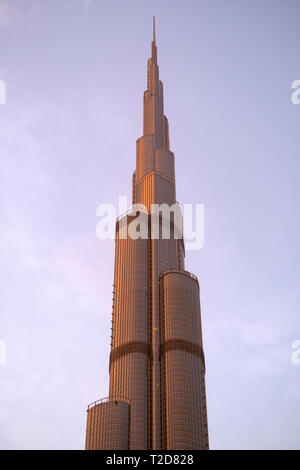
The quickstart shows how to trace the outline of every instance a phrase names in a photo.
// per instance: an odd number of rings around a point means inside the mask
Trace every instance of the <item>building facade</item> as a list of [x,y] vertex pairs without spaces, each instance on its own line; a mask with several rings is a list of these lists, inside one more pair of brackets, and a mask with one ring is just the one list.
[[[142,213],[133,209],[117,219],[116,228],[111,351],[109,361],[110,383],[108,398],[91,404],[88,408],[86,450],[113,449],[117,450],[136,449],[209,449],[205,383],[205,364],[202,341],[199,283],[196,276],[186,271],[184,264],[185,253],[183,236],[179,235],[174,217],[170,223],[170,237],[163,236],[163,215],[158,217],[158,235],[153,237],[153,225],[150,218],[145,220],[147,236],[130,237],[130,225]],[[152,54],[148,62],[147,89],[144,93],[143,136],[137,140],[136,170],[132,180],[132,200],[134,207],[150,214],[154,203],[179,209],[176,196],[174,155],[170,149],[168,121],[164,113],[163,85],[159,78],[154,22],[153,28]]]

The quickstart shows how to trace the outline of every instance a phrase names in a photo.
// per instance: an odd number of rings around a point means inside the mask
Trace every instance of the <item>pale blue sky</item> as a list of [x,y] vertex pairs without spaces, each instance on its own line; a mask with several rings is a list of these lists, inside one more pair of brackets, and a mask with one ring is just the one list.
[[7,105],[0,105],[1,213],[0,227],[1,293],[0,339],[6,342],[6,365],[0,365],[0,449],[76,449],[84,447],[86,407],[89,402],[107,396],[114,243],[96,239],[96,207],[101,203],[117,203],[119,195],[130,195],[136,140],[142,134],[142,98],[146,85],[146,62],[149,57],[153,14],[157,17],[158,59],[165,92],[165,111],[169,118],[171,146],[176,158],[177,198],[182,203],[205,204],[205,244],[201,252],[187,252],[186,268],[199,276],[207,370],[208,415],[211,447],[217,449],[265,448],[300,449],[299,395],[300,391],[300,367],[291,363],[292,341],[300,339],[299,276],[299,134],[300,106],[291,104],[291,81],[300,79],[299,36],[300,7],[298,0],[220,0],[184,1],[104,0],[0,0],[0,80],[6,81]]

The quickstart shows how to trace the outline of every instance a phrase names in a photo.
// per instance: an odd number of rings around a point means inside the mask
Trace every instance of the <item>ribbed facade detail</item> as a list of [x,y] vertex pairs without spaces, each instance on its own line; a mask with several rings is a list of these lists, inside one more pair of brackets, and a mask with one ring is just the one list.
[[117,398],[111,397],[107,399],[101,400],[90,405],[88,409],[87,422],[86,445],[86,449],[91,450],[106,450],[110,449],[129,450],[129,434],[130,412],[130,402]]
[[160,279],[160,301],[161,341],[160,352],[161,374],[163,378],[162,391],[162,420],[163,448],[172,449],[208,449],[207,419],[205,389],[202,382],[205,371],[205,363],[203,349],[198,279],[186,271],[172,269],[163,274]]
[[112,333],[110,363],[110,396],[123,396],[129,398],[131,403],[130,442],[131,449],[148,449],[148,428],[147,424],[149,404],[149,374],[151,351],[149,340],[148,299],[148,240],[144,239],[133,240],[129,236],[125,239],[120,239],[120,225],[124,230],[134,218],[130,216],[118,220],[116,234],[115,265],[113,300]]

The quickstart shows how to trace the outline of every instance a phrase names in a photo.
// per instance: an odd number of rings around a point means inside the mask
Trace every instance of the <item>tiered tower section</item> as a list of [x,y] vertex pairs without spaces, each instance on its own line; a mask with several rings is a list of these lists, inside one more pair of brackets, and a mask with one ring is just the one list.
[[[119,218],[116,225],[115,263],[111,353],[109,362],[110,376],[109,399],[91,404],[88,409],[86,449],[208,449],[208,438],[205,385],[205,366],[202,339],[199,287],[197,277],[184,270],[184,240],[174,235],[175,229],[172,223],[169,238],[163,238],[161,230],[157,239],[153,237],[153,229],[149,218],[148,237],[134,239],[124,234],[137,215],[135,210]],[[132,199],[134,204],[142,204],[150,214],[153,204],[165,204],[169,207],[176,205],[174,155],[170,150],[168,120],[164,113],[163,85],[159,78],[155,32],[155,23],[153,23],[152,55],[148,61],[147,88],[144,94],[143,136],[137,140],[136,170],[132,180]]]

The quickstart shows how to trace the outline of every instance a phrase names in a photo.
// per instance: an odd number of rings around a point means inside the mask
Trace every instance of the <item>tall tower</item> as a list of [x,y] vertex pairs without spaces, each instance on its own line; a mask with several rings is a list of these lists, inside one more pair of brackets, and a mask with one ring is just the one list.
[[166,238],[162,233],[163,213],[158,218],[158,235],[154,237],[152,219],[148,218],[146,236],[130,237],[130,226],[143,211],[150,213],[154,204],[180,211],[176,198],[174,154],[170,151],[168,121],[164,113],[163,85],[159,78],[155,29],[155,19],[153,18],[152,54],[148,62],[147,89],[144,93],[143,136],[137,140],[136,167],[132,182],[132,195],[133,209],[118,219],[116,225],[115,260],[111,350],[109,364],[110,378],[109,397],[93,403],[88,407],[86,442],[86,449],[140,449],[208,449],[208,437],[205,384],[205,364],[203,351],[198,277],[184,270],[184,237],[178,237],[174,220],[170,225],[170,236]]

